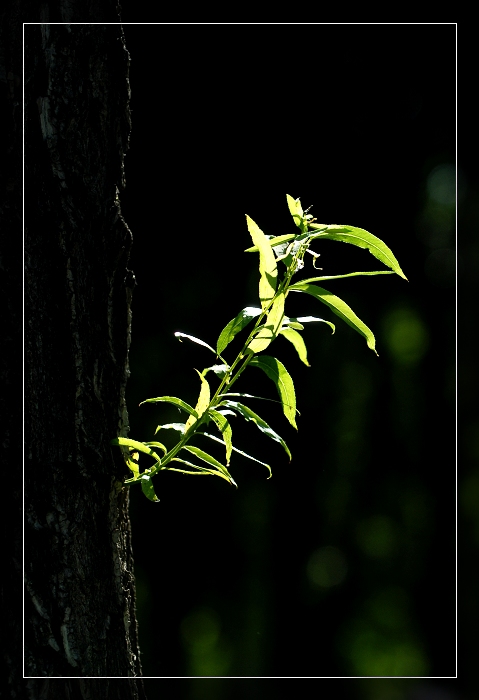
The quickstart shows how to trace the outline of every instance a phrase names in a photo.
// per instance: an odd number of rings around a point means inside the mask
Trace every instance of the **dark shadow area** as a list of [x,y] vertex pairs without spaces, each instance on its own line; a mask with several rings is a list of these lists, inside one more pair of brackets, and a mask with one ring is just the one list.
[[[336,323],[335,336],[325,324],[310,325],[304,333],[311,369],[302,365],[291,346],[279,337],[270,351],[284,363],[295,381],[300,416],[297,435],[275,404],[253,407],[284,437],[294,455],[291,464],[280,447],[247,424],[233,424],[234,444],[273,466],[272,480],[261,466],[234,456],[230,468],[239,490],[218,479],[167,474],[154,478],[160,504],[149,503],[137,489],[132,489],[132,523],[144,676],[237,676],[242,677],[455,676],[455,26],[449,25],[411,26],[125,26],[126,43],[131,55],[132,133],[121,208],[135,240],[130,265],[136,274],[128,400],[132,438],[152,440],[157,424],[181,419],[174,406],[137,404],[149,397],[173,394],[194,405],[200,388],[196,371],[213,363],[208,350],[173,337],[178,330],[214,345],[221,330],[244,307],[257,304],[258,258],[242,251],[251,245],[245,221],[246,213],[269,235],[295,232],[284,195],[298,196],[319,222],[355,225],[376,234],[392,249],[409,281],[393,275],[332,280],[324,286],[347,302],[376,335],[378,358],[367,347],[364,339],[306,295],[291,295],[288,316],[316,314]],[[367,251],[326,240],[316,248],[324,275],[383,268]],[[195,682],[181,680],[187,698],[264,697],[259,685],[228,689],[229,680]],[[403,695],[394,695],[397,681],[384,679],[382,696],[363,680],[358,698],[455,699],[457,695],[434,695],[434,681],[412,681]],[[246,371],[237,390],[275,398],[274,386],[254,369]],[[465,199],[469,183],[464,171],[459,174],[457,196]],[[316,276],[311,260],[303,277]]]

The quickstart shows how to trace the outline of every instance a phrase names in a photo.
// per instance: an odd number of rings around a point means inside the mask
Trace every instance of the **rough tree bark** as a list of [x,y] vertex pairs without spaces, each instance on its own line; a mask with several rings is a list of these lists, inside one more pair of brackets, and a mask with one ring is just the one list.
[[[137,632],[128,493],[120,484],[126,469],[118,449],[110,447],[110,438],[128,431],[125,401],[133,277],[127,266],[132,236],[121,215],[118,194],[124,184],[123,158],[128,146],[130,128],[128,70],[129,59],[120,25],[50,24],[25,26],[25,465],[24,488],[25,530],[25,677],[25,697],[143,698]],[[14,644],[6,661],[13,695],[20,696]],[[87,677],[118,678],[114,681],[78,680]],[[14,556],[18,576],[18,540]],[[66,13],[76,3],[64,2]],[[62,15],[49,21],[69,21]]]

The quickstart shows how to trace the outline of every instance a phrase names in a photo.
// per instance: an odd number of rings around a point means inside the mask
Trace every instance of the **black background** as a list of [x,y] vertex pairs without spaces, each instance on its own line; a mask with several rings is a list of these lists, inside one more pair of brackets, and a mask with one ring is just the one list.
[[[251,244],[244,217],[248,213],[268,235],[294,231],[284,195],[299,197],[320,222],[353,224],[378,235],[394,252],[410,282],[395,276],[359,277],[324,284],[345,300],[376,334],[379,359],[366,347],[365,340],[311,299],[291,298],[290,315],[316,314],[337,323],[334,337],[324,324],[311,325],[304,334],[312,367],[307,369],[280,337],[270,351],[283,361],[295,381],[300,417],[297,435],[274,404],[252,405],[284,438],[294,454],[290,465],[282,449],[248,425],[233,425],[234,444],[273,465],[273,478],[266,481],[264,467],[237,457],[230,466],[239,490],[218,479],[165,474],[154,479],[160,503],[154,505],[132,488],[132,520],[143,667],[146,676],[453,676],[455,672],[455,518],[454,375],[455,317],[454,276],[450,261],[455,245],[454,206],[434,198],[432,171],[455,164],[455,25],[134,25],[124,24],[126,44],[131,56],[132,136],[126,163],[127,188],[121,196],[123,214],[135,238],[131,262],[138,284],[134,294],[129,394],[130,437],[151,440],[157,424],[181,419],[174,409],[137,404],[152,396],[174,395],[194,404],[200,387],[195,371],[213,363],[208,350],[174,339],[174,330],[189,333],[214,345],[220,331],[244,306],[257,304],[258,259],[242,251]],[[343,244],[326,242],[317,248],[325,275],[382,268],[370,254]],[[314,583],[314,568],[324,552],[334,553],[344,567],[342,582],[326,587]],[[274,398],[274,387],[251,368],[237,389]],[[469,191],[465,173],[459,179],[459,196]],[[217,684],[204,697],[227,697]],[[363,697],[377,697],[364,686]]]

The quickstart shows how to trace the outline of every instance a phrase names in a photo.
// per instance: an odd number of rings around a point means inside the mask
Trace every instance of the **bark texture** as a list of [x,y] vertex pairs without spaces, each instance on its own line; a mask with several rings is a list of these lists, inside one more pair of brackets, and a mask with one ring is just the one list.
[[[26,680],[27,697],[130,698],[144,697],[142,687],[133,678],[141,674],[138,645],[130,526],[128,515],[128,491],[121,486],[125,468],[119,449],[110,447],[110,439],[129,430],[125,399],[134,275],[127,267],[132,236],[121,215],[118,194],[125,184],[123,163],[130,132],[128,57],[120,25],[45,24],[25,26],[25,537],[25,677],[71,677],[64,681]],[[62,3],[61,21],[77,20],[74,2]],[[85,677],[132,678],[123,680],[85,681]]]

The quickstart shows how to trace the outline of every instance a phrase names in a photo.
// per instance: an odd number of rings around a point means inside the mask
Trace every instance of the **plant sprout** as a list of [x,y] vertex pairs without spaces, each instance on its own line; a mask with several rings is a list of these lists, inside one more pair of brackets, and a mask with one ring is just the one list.
[[[228,468],[234,451],[266,467],[271,477],[271,467],[233,446],[230,416],[240,416],[253,423],[267,436],[280,444],[291,461],[291,452],[283,439],[244,400],[259,398],[252,394],[232,392],[234,385],[248,367],[260,369],[275,384],[284,415],[295,430],[297,410],[293,380],[281,361],[265,352],[280,334],[292,344],[302,362],[309,367],[306,346],[301,332],[306,324],[314,322],[326,323],[335,332],[333,322],[316,316],[288,317],[284,310],[289,293],[306,294],[313,297],[365,338],[368,347],[377,354],[374,335],[345,302],[316,283],[324,281],[361,275],[396,274],[407,280],[390,249],[378,238],[363,229],[351,226],[318,224],[308,210],[303,211],[300,200],[287,195],[287,205],[299,232],[276,236],[266,235],[250,217],[246,216],[247,226],[253,245],[245,251],[259,254],[259,306],[243,308],[221,331],[215,348],[198,338],[178,331],[175,336],[206,347],[215,357],[215,363],[198,372],[200,390],[195,408],[175,396],[163,396],[147,399],[142,403],[167,403],[175,405],[186,415],[186,422],[159,424],[154,435],[163,430],[174,430],[178,435],[178,442],[169,451],[159,440],[143,442],[120,436],[111,442],[122,448],[126,463],[133,475],[123,482],[128,485],[139,483],[148,499],[158,501],[152,482],[154,476],[165,470],[194,475],[215,475],[237,486]],[[293,276],[304,269],[304,258],[307,253],[313,256],[313,265],[317,270],[318,253],[311,249],[312,244],[323,239],[345,242],[366,249],[389,269],[369,272],[355,272],[339,275],[313,277],[293,282]],[[225,464],[192,443],[199,435],[220,443],[225,447]],[[242,331],[248,332],[240,351],[231,362],[223,356],[232,341]],[[138,453],[145,453],[153,459],[152,466],[140,471]],[[217,388],[213,390],[210,384],[212,376],[216,378]],[[278,270],[279,261],[282,265],[283,275]]]

